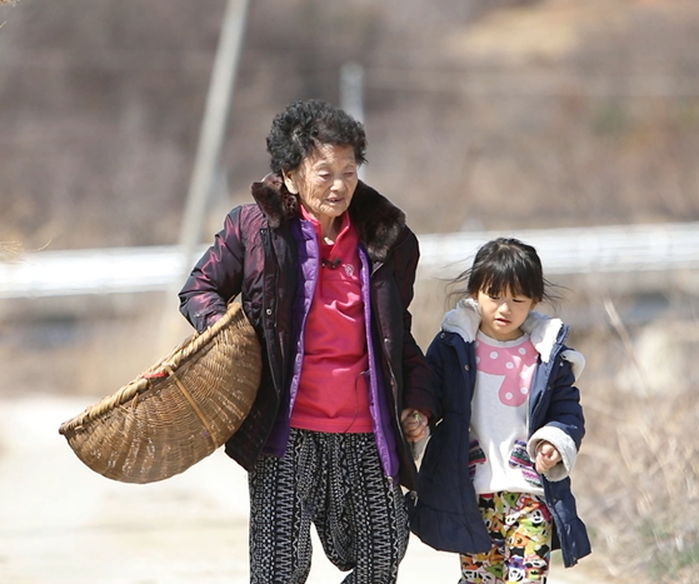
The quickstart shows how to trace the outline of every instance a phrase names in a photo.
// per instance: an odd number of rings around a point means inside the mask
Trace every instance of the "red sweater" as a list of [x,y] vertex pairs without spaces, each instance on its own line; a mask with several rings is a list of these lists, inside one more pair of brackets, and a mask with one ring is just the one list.
[[299,387],[290,422],[292,427],[316,431],[340,433],[373,431],[373,423],[369,409],[368,362],[363,306],[361,295],[359,272],[361,266],[358,256],[359,236],[350,222],[348,213],[344,213],[341,231],[333,245],[324,244],[320,236],[320,226],[316,220],[302,210],[304,219],[314,223],[318,235],[321,263],[313,299],[304,332],[304,355]]

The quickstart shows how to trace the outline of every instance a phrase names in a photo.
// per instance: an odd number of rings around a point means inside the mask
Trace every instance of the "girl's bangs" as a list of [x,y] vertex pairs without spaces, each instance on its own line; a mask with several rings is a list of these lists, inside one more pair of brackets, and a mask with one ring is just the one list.
[[509,292],[516,296],[525,296],[531,298],[536,298],[534,291],[527,289],[530,288],[522,283],[528,281],[519,274],[514,266],[502,266],[494,268],[483,282],[482,289],[489,295],[495,297],[500,296],[504,293]]

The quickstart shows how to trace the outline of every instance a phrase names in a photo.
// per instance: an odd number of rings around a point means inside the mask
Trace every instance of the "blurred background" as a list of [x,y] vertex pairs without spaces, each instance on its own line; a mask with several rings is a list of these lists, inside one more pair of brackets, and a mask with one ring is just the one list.
[[[55,431],[63,418],[122,386],[190,332],[177,314],[176,293],[188,270],[232,206],[250,201],[249,184],[268,173],[265,140],[273,116],[294,98],[317,97],[342,105],[365,122],[369,144],[364,179],[404,209],[424,251],[412,309],[417,340],[425,349],[450,303],[446,280],[467,267],[480,242],[497,235],[518,236],[539,248],[549,279],[565,287],[560,305],[548,307],[574,326],[570,344],[585,353],[589,364],[580,382],[589,430],[574,475],[574,492],[593,539],[594,554],[578,569],[606,582],[695,582],[699,559],[698,371],[693,362],[699,347],[699,6],[695,0],[452,0],[428,3],[409,0],[182,1],[23,0],[0,4],[0,358],[0,408],[16,422],[20,404],[29,407],[23,431],[0,433],[0,470],[11,442],[49,432],[54,448],[67,449]],[[33,465],[23,474],[0,472],[0,491],[15,496],[18,483],[47,484]],[[3,521],[0,539],[29,538],[36,527],[14,530]],[[66,476],[77,472],[78,460],[69,458],[54,471]],[[59,418],[30,415],[59,403]],[[14,564],[0,552],[0,576]],[[13,571],[13,582],[63,582],[53,578],[21,580]]]

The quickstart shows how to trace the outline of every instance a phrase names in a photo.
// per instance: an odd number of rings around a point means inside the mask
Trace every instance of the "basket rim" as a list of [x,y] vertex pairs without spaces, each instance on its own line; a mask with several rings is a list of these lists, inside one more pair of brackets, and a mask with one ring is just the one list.
[[225,328],[232,324],[237,316],[242,312],[242,318],[247,321],[240,302],[231,302],[226,311],[215,323],[200,333],[195,333],[179,345],[169,354],[154,365],[144,371],[114,393],[103,398],[73,418],[61,424],[59,428],[59,434],[66,435],[81,426],[101,416],[112,409],[129,401],[152,385],[153,381],[170,377],[180,364],[207,345]]

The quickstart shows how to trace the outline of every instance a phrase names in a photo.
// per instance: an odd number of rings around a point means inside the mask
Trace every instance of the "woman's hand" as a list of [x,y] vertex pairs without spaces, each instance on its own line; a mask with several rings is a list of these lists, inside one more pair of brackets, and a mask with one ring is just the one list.
[[409,408],[403,410],[401,414],[401,424],[408,441],[415,442],[425,439],[428,435],[428,420],[427,416],[418,410]]
[[562,460],[561,454],[559,452],[550,442],[543,440],[536,445],[536,455],[535,466],[538,473],[543,474],[551,469]]

